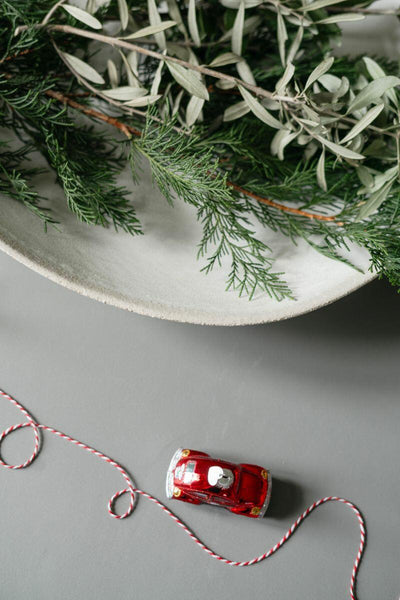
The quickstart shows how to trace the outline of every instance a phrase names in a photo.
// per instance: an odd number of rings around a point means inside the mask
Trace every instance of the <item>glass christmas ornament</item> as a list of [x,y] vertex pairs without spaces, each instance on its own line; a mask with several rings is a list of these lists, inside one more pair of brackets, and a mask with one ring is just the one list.
[[194,504],[200,504],[204,503],[223,507],[234,513],[243,515],[252,518],[262,518],[267,510],[271,493],[272,480],[268,470],[260,466],[249,464],[237,464],[214,458],[207,454],[196,450],[179,448],[175,453],[168,468],[166,483],[166,493],[168,498],[173,498]]

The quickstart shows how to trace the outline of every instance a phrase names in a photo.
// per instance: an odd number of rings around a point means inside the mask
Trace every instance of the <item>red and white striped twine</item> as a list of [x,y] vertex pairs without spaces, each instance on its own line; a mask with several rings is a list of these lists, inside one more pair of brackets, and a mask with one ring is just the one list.
[[[0,447],[5,438],[12,432],[25,427],[32,427],[34,435],[34,449],[32,454],[24,463],[17,465],[8,464],[0,457],[0,465],[8,469],[22,469],[32,464],[40,452],[40,430],[48,431],[80,447],[97,456],[117,469],[125,480],[127,487],[115,493],[108,502],[108,512],[113,518],[123,519],[129,516],[133,511],[138,495],[145,497],[154,503],[173,519],[177,525],[183,529],[195,543],[209,555],[227,565],[238,567],[244,567],[259,563],[268,558],[280,549],[293,534],[306,517],[318,507],[328,502],[337,501],[351,508],[358,520],[360,532],[360,543],[352,571],[349,591],[352,600],[356,600],[356,580],[365,544],[366,529],[364,520],[358,508],[351,502],[343,498],[332,496],[325,497],[315,502],[304,511],[280,540],[272,547],[262,554],[250,560],[244,561],[233,561],[216,554],[208,547],[173,513],[161,502],[151,495],[135,487],[133,479],[122,466],[101,452],[86,444],[72,437],[53,428],[36,422],[30,414],[19,402],[0,389],[0,395],[7,399],[23,413],[27,421],[8,427],[0,436]],[[114,511],[115,500],[125,494],[130,494],[130,504],[126,512],[120,515]]]

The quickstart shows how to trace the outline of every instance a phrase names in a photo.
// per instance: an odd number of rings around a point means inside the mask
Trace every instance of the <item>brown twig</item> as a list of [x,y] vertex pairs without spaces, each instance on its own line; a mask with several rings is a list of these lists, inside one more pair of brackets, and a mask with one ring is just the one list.
[[33,52],[34,49],[33,48],[29,48],[27,49],[21,50],[21,51],[14,54],[8,56],[0,60],[0,64],[4,63],[4,62],[12,60],[19,57],[20,56],[25,55],[29,53]]
[[66,93],[65,95],[69,98],[86,98],[91,96],[91,93],[89,92],[82,92],[78,93]]
[[226,181],[227,185],[232,188],[236,191],[249,197],[259,202],[267,205],[279,210],[314,220],[317,220],[327,222],[333,222],[340,226],[344,224],[336,221],[337,217],[336,215],[328,216],[312,213],[299,209],[294,208],[274,201],[270,199],[260,196],[250,191],[243,188],[232,182]]
[[[209,68],[201,65],[196,65],[172,56],[166,55],[124,40],[85,30],[67,25],[56,24],[46,26],[49,31],[57,31],[71,34],[105,43],[113,47],[121,47],[160,60],[177,64],[185,68],[211,77],[216,79],[229,81],[236,85],[240,85],[252,91],[255,95],[280,101],[285,101],[289,103],[298,103],[297,99],[286,96],[278,96],[267,90],[255,85],[250,84],[238,78],[232,76]],[[24,30],[26,26],[22,26],[16,29],[16,34]],[[42,27],[41,23],[38,27]]]
[[[142,136],[141,131],[101,112],[81,104],[69,97],[59,92],[52,90],[47,90],[46,95],[53,98],[58,101],[68,105],[77,110],[78,110],[91,117],[105,122],[121,131],[130,139],[134,135],[138,137]],[[337,216],[327,216],[309,212],[288,206],[258,195],[230,181],[226,181],[227,185],[236,191],[261,203],[265,204],[281,211],[286,212],[314,220],[336,223],[338,226],[343,224],[336,221]]]
[[107,123],[121,131],[130,139],[132,135],[141,136],[141,132],[134,128],[123,123],[115,118],[105,114],[90,107],[88,107],[77,102],[71,98],[59,92],[52,90],[46,90],[46,95],[62,103],[70,106],[75,109],[80,111],[89,116]]

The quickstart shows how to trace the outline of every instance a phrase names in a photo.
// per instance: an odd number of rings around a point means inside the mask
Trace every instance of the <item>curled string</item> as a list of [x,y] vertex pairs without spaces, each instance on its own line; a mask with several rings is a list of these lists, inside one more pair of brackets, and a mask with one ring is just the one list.
[[[349,590],[351,600],[356,600],[356,582],[359,568],[365,545],[366,533],[365,522],[359,509],[350,501],[336,496],[328,496],[315,502],[302,513],[285,534],[275,545],[259,556],[246,561],[234,561],[226,558],[214,552],[207,546],[166,506],[152,495],[135,487],[133,479],[121,465],[106,455],[90,446],[66,434],[51,427],[38,423],[28,411],[16,400],[5,392],[0,389],[0,395],[11,403],[23,413],[27,420],[25,422],[10,426],[0,434],[0,465],[7,469],[16,470],[25,468],[32,464],[39,454],[41,445],[41,431],[50,432],[95,455],[117,469],[125,481],[126,487],[113,495],[108,502],[107,508],[110,515],[117,519],[124,519],[130,515],[134,509],[139,495],[145,497],[161,509],[203,550],[210,556],[229,566],[244,567],[259,563],[276,553],[288,540],[294,533],[302,522],[318,507],[328,502],[339,502],[350,508],[356,516],[359,525],[360,535],[360,541],[356,557],[352,569]],[[6,463],[1,456],[1,444],[9,434],[25,427],[31,427],[34,435],[34,449],[32,455],[23,463],[16,465]],[[130,502],[127,511],[119,515],[115,510],[115,501],[125,494],[129,495]]]

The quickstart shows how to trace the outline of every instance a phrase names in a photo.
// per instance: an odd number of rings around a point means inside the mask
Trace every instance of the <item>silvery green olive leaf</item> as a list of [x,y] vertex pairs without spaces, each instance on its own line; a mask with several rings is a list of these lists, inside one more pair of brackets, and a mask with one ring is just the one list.
[[329,149],[333,153],[338,156],[352,160],[360,160],[365,158],[364,156],[349,149],[333,142],[319,135],[314,136],[318,141]]
[[109,59],[107,61],[107,67],[108,75],[111,87],[115,89],[118,85],[119,81],[119,76],[117,68],[113,60]]
[[[336,102],[334,101],[335,97],[333,94],[331,104],[327,104],[326,108],[327,110],[331,110],[337,112],[341,111],[342,109],[347,107],[347,103],[343,102]],[[341,121],[338,125],[344,127],[344,125]]]
[[[370,57],[364,56],[363,61],[370,76],[375,80],[386,76],[386,73],[378,63]],[[395,90],[389,89],[385,94],[394,104],[397,108],[398,104],[398,99]]]
[[242,49],[242,43],[244,22],[245,8],[244,1],[241,1],[237,12],[232,31],[232,36],[231,43],[232,51],[236,54],[240,56]]
[[366,19],[364,15],[357,13],[341,13],[343,14],[338,14],[316,21],[315,23],[320,25],[325,24],[332,24],[344,22],[357,21]]
[[94,83],[100,84],[104,84],[105,82],[103,78],[95,69],[85,62],[73,55],[60,51],[61,54],[66,61],[79,75],[88,80]]
[[253,8],[263,3],[263,0],[220,0],[220,2],[224,7],[232,9],[238,9],[243,2],[245,8]]
[[[318,121],[312,121],[307,119],[301,118],[299,120],[300,123],[314,128],[320,126],[322,122]],[[320,129],[322,129],[321,127]]]
[[289,49],[287,56],[287,62],[291,64],[294,60],[301,44],[303,38],[304,30],[303,26],[299,26],[297,33]]
[[164,61],[160,61],[156,70],[152,84],[150,92],[150,95],[157,95],[159,90],[159,88],[162,78],[162,72],[164,65]]
[[386,74],[382,67],[374,60],[370,57],[364,56],[363,58],[363,62],[365,63],[367,70],[370,76],[374,79],[378,79],[383,77],[387,75]]
[[334,57],[328,57],[321,62],[311,73],[308,78],[305,85],[304,90],[305,91],[315,82],[330,69],[334,62]]
[[130,52],[127,56],[120,50],[120,55],[124,64],[125,70],[127,74],[128,82],[130,87],[140,87],[141,85],[139,80],[137,76],[137,55],[136,51]]
[[251,111],[247,103],[243,101],[241,101],[227,108],[224,113],[223,118],[223,122],[231,121],[239,118]]
[[277,35],[279,51],[281,62],[284,67],[285,65],[285,45],[288,38],[285,22],[278,7],[277,18]]
[[217,88],[224,90],[232,89],[236,87],[236,83],[228,80],[220,80],[215,83]]
[[97,5],[96,0],[87,0],[85,9],[88,13],[93,14],[95,13],[97,9]]
[[394,178],[388,182],[379,190],[370,195],[367,201],[362,206],[359,211],[357,218],[357,222],[367,218],[371,215],[378,210],[378,209],[383,203],[387,198],[390,192],[394,182]]
[[315,95],[316,95],[321,92],[321,89],[317,81],[312,84],[312,90],[314,94]]
[[372,123],[382,111],[385,105],[381,103],[370,109],[349,132],[341,141],[342,144],[347,142],[356,136]]
[[191,94],[203,99],[208,100],[209,96],[206,86],[200,81],[195,73],[177,64],[166,61],[167,66],[171,74],[177,82],[180,85]]
[[340,87],[342,83],[342,80],[338,77],[334,75],[327,73],[325,73],[325,74],[318,78],[318,82],[327,90],[333,94],[336,95],[336,94]]
[[261,104],[267,109],[273,111],[280,110],[281,106],[281,105],[278,101],[271,99],[268,98],[264,98],[260,100]]
[[124,103],[125,106],[136,107],[141,107],[148,106],[155,103],[155,102],[161,98],[161,95],[154,95],[156,96],[146,95],[148,96],[144,96],[136,98]]
[[357,91],[360,91],[368,85],[369,81],[366,76],[362,73],[361,72],[358,76],[356,81],[354,85],[353,84],[353,89]]
[[252,85],[255,85],[256,83],[255,79],[248,64],[244,59],[236,64],[236,69],[239,75],[242,80],[243,81]]
[[270,150],[272,155],[275,156],[277,155],[279,147],[281,140],[290,135],[291,131],[286,128],[282,128],[284,129],[279,130],[274,136],[271,142],[271,145]]
[[129,19],[129,11],[126,0],[118,0],[118,7],[120,20],[122,29],[124,30],[127,28]]
[[201,42],[197,23],[196,14],[196,0],[189,0],[188,15],[188,21],[189,31],[193,41],[198,48],[201,44]]
[[167,54],[171,54],[169,55],[175,56],[185,61],[189,61],[190,56],[189,49],[188,47],[182,46],[176,43],[168,41],[167,44]]
[[307,146],[304,151],[304,156],[305,160],[309,161],[317,152],[319,148],[319,145],[314,142],[316,141],[311,141]]
[[334,99],[335,101],[340,98],[341,98],[346,95],[349,90],[350,86],[350,83],[347,77],[343,76],[341,79],[341,83],[339,87],[335,92],[334,95]]
[[369,192],[375,192],[382,188],[387,182],[393,179],[397,176],[398,172],[398,167],[397,165],[391,168],[384,172],[378,174],[374,177],[374,181],[372,186]]
[[220,55],[213,60],[209,65],[211,67],[219,67],[231,64],[234,64],[243,60],[241,57],[236,54],[232,52],[227,52]]
[[311,139],[312,139],[310,135],[302,134],[300,134],[297,138],[297,143],[302,146],[303,146],[309,143]]
[[259,26],[262,22],[262,18],[258,15],[253,15],[245,19],[244,24],[243,31],[243,35],[246,35],[255,31]]
[[287,129],[280,129],[275,135],[271,143],[271,155],[277,155],[280,160],[284,160],[284,151],[287,145],[289,144],[298,136],[299,132],[292,132]]
[[278,129],[282,129],[283,125],[265,109],[251,93],[243,87],[239,85],[239,89],[242,96],[245,102],[250,109],[256,117],[271,127]]
[[[327,130],[325,126],[320,123],[319,125],[311,128],[308,128],[308,133],[313,136],[315,140],[316,139],[320,136],[325,138],[325,137],[329,135],[329,130]],[[300,119],[300,125],[302,124]]]
[[327,184],[325,174],[325,146],[322,150],[320,157],[317,164],[317,181],[320,187],[326,192],[327,190]]
[[291,9],[288,7],[282,2],[280,2],[279,5],[279,9],[282,15],[283,16],[287,17],[288,16],[291,14]]
[[[309,28],[310,32],[313,30],[312,25],[313,22],[302,15],[299,17],[295,15],[289,14],[291,15],[286,16],[286,21],[296,26],[301,27],[305,27]],[[315,34],[314,32],[313,35]]]
[[177,23],[177,27],[182,34],[187,38],[187,32],[176,0],[167,0],[167,5],[169,14],[172,19]]
[[[251,32],[256,30],[262,21],[261,17],[257,15],[254,15],[245,19],[243,29],[243,35],[246,35]],[[233,30],[234,29],[230,29],[220,37],[218,41],[221,43],[230,39],[231,39]]]
[[331,6],[346,1],[344,0],[315,0],[314,2],[305,5],[298,10],[300,10],[304,12],[308,12]]
[[362,152],[364,145],[364,137],[360,134],[358,134],[348,143],[347,148],[355,152]]
[[373,186],[374,180],[370,170],[366,167],[362,165],[361,164],[358,168],[357,166],[356,172],[361,182],[367,190]]
[[[156,5],[155,0],[148,0],[148,9],[150,25],[153,26],[158,26],[162,24],[162,21]],[[161,31],[157,33],[156,32],[155,37],[157,44],[161,50],[166,50],[166,40],[164,32]]]
[[134,76],[138,79],[138,54],[136,51],[132,51],[127,54],[126,59],[132,72]]
[[117,88],[103,90],[103,94],[113,99],[121,101],[127,101],[141,97],[146,95],[147,91],[145,89],[138,87],[122,86]]
[[281,79],[277,82],[275,89],[278,94],[286,87],[293,77],[293,76],[295,72],[295,68],[293,64],[289,62],[288,62],[283,75]]
[[318,121],[320,117],[319,116],[317,112],[308,106],[307,105],[303,105],[302,109],[307,118],[313,121]]
[[187,127],[191,127],[198,119],[201,113],[205,100],[195,97],[197,96],[192,96],[188,103],[186,110],[186,123]]
[[321,124],[324,126],[335,124],[339,127],[340,124],[339,119],[341,118],[340,115],[338,116],[334,116],[330,117],[326,116],[321,116],[319,119]]
[[139,38],[148,36],[156,34],[172,27],[176,25],[176,21],[169,20],[168,21],[164,21],[158,25],[152,25],[143,28],[127,36],[120,39],[126,39],[126,40]]
[[90,27],[94,29],[102,29],[102,24],[98,19],[88,12],[76,6],[69,5],[63,4],[65,5],[61,5],[62,8],[76,19]]
[[364,88],[361,91],[353,100],[348,108],[348,113],[352,113],[365,107],[372,103],[377,101],[389,90],[400,84],[400,80],[398,77],[390,76],[385,76],[371,82]]
[[172,108],[172,113],[170,114],[175,115],[180,113],[178,113],[180,106],[181,102],[183,97],[184,91],[182,88],[179,93],[177,95],[174,101]]
[[[352,88],[350,86],[349,91],[348,106],[353,102],[356,96],[355,95]],[[353,111],[353,115],[358,119],[362,118],[366,111],[364,110],[362,111]]]

